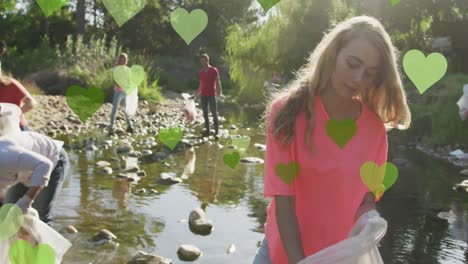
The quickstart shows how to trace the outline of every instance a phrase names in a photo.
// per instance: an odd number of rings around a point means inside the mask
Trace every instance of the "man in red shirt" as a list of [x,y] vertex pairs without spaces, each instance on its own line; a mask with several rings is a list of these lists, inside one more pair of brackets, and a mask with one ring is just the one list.
[[36,106],[37,102],[32,97],[23,85],[13,78],[8,77],[4,76],[0,76],[0,103],[9,103],[14,104],[21,108],[22,112],[21,118],[20,125],[21,130],[29,130],[27,126],[26,120],[24,114],[32,110]]
[[222,90],[218,69],[214,67],[209,64],[210,59],[207,54],[203,54],[200,56],[201,60],[202,68],[199,72],[199,86],[197,92],[190,98],[194,98],[201,94],[201,103],[205,125],[205,130],[203,133],[203,137],[208,137],[210,134],[209,122],[208,113],[208,105],[212,115],[215,128],[215,138],[218,139],[218,132],[219,124],[217,112],[217,103],[216,96],[223,97]]

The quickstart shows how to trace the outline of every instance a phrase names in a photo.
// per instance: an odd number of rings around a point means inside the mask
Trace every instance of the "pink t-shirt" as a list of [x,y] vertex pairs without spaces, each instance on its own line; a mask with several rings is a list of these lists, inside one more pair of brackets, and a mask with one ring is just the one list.
[[[365,162],[370,161],[376,162],[379,166],[386,162],[388,146],[386,132],[383,121],[363,103],[361,114],[357,121],[357,132],[342,150],[326,133],[326,122],[330,119],[319,96],[316,96],[313,110],[314,126],[312,134],[312,141],[316,154],[309,149],[304,138],[306,131],[306,115],[304,111],[297,116],[295,127],[295,134],[290,144],[286,148],[274,138],[272,131],[268,128],[265,161],[265,175],[264,196],[274,197],[276,195],[295,196],[296,202],[296,210],[305,256],[309,256],[346,238],[354,224],[354,215],[368,190],[361,180],[360,175],[360,168]],[[267,210],[267,218],[265,226],[265,232],[269,247],[269,253],[273,264],[287,264],[288,260],[278,231],[275,213],[275,203],[273,198]],[[287,164],[291,161],[297,161],[300,166],[300,172],[292,184],[288,185],[276,175],[275,167],[279,162]],[[269,117],[270,121],[284,103],[279,101],[273,107]]]

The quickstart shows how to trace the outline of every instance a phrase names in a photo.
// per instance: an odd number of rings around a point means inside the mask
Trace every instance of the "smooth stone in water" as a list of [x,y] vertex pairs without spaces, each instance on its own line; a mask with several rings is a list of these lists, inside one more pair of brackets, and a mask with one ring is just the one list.
[[140,169],[138,165],[134,164],[133,164],[129,166],[124,169],[123,168],[123,172],[135,173],[139,171],[140,171]]
[[254,157],[246,157],[242,159],[241,160],[242,163],[257,164],[263,164],[264,162],[264,160],[260,158]]
[[78,231],[74,226],[70,225],[69,225],[67,226],[66,227],[62,229],[62,232],[71,234],[79,232]]
[[117,238],[113,233],[106,229],[102,229],[102,230],[95,234],[91,239],[94,242],[103,242],[116,239]]
[[257,143],[255,143],[254,146],[255,147],[261,151],[265,151],[266,149],[266,145]]
[[205,235],[206,235],[210,234],[213,228],[213,227],[212,223],[208,220],[206,218],[206,214],[201,208],[197,208],[193,210],[192,210],[189,216],[189,227],[192,232],[196,234]]
[[100,169],[100,173],[104,175],[112,175],[113,171],[111,167],[104,167]]
[[182,178],[181,180],[178,176],[177,178],[175,173],[162,173],[159,179],[158,179],[156,183],[163,185],[169,185],[176,184],[182,182]]
[[101,168],[108,167],[112,165],[108,162],[106,161],[99,161],[97,162],[96,163],[96,167]]
[[468,176],[468,169],[465,169],[461,171],[460,172],[461,175]]
[[135,192],[139,194],[143,194],[147,193],[147,190],[144,188],[140,189]]
[[142,251],[139,251],[129,262],[128,260],[127,264],[172,264],[172,260],[156,255],[152,255]]
[[120,173],[116,175],[118,176],[116,177],[120,178],[124,178],[131,182],[135,182],[139,180],[139,178],[137,174],[135,173]]
[[184,261],[193,261],[199,258],[202,254],[201,250],[195,246],[193,245],[187,245],[185,244],[180,246],[177,252],[179,258]]
[[137,171],[137,176],[142,177],[146,177],[147,175],[148,174],[144,171],[142,170],[138,172]]

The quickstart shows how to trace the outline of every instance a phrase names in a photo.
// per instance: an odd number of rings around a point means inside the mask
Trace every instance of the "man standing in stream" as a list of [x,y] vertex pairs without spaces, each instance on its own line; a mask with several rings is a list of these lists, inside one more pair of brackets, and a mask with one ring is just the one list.
[[205,126],[205,130],[202,135],[205,137],[209,137],[210,133],[208,113],[208,105],[212,115],[215,128],[215,138],[218,139],[219,125],[218,117],[217,112],[217,96],[223,97],[221,84],[218,69],[210,65],[210,59],[208,54],[202,54],[200,57],[202,68],[199,72],[199,85],[198,89],[194,95],[189,98],[194,98],[201,94],[201,103],[203,114]]

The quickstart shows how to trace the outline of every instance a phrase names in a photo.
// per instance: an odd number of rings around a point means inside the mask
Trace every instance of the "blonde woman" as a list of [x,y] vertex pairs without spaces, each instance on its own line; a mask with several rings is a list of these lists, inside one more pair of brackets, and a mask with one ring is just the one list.
[[[313,254],[346,238],[356,220],[365,212],[375,209],[375,198],[362,182],[360,176],[360,168],[365,162],[372,161],[380,165],[386,162],[388,149],[386,128],[407,129],[411,118],[397,65],[397,52],[384,28],[378,20],[367,16],[359,16],[347,20],[339,24],[326,35],[311,54],[306,64],[298,72],[294,81],[272,98],[266,111],[267,123],[267,148],[265,160],[265,183],[264,196],[273,198],[267,210],[267,220],[265,226],[265,237],[253,263],[294,264]],[[346,118],[353,119],[358,127],[354,136],[342,149],[326,134],[326,125],[329,120],[342,120]],[[276,175],[275,168],[280,163],[287,164],[294,161],[300,165],[300,172],[291,184],[287,184]]]

